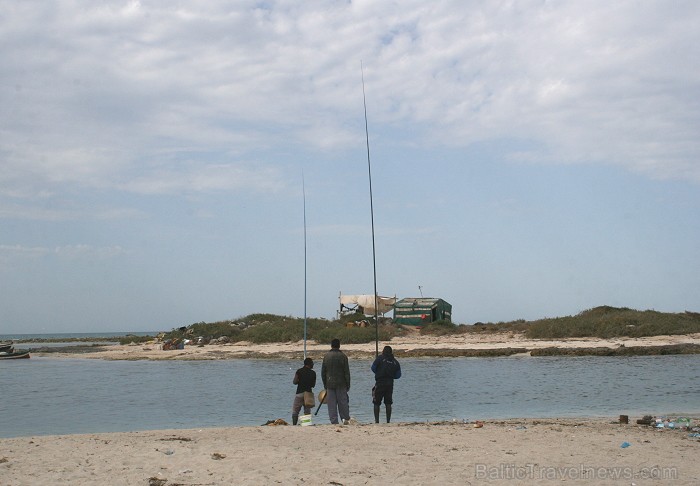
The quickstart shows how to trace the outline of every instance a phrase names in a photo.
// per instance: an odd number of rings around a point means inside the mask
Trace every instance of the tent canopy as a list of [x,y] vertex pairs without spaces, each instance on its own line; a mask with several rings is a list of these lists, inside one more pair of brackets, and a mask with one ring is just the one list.
[[[340,297],[341,311],[345,308],[349,309],[360,308],[363,313],[367,315],[375,315],[375,296],[370,294],[358,295],[342,295],[341,293]],[[397,297],[389,297],[377,296],[377,301],[378,313],[382,315],[392,310],[394,305],[397,301]]]

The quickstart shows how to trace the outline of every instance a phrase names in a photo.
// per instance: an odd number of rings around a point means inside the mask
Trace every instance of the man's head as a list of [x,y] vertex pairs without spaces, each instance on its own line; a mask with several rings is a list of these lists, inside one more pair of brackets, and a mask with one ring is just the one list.
[[393,354],[393,351],[391,347],[391,346],[386,345],[383,349],[383,352],[381,352],[385,355],[389,355]]
[[340,347],[340,340],[336,338],[334,338],[331,342],[331,348],[335,349],[339,349]]
[[313,368],[314,363],[312,359],[310,358],[306,358],[304,361],[304,366],[308,367],[309,368]]

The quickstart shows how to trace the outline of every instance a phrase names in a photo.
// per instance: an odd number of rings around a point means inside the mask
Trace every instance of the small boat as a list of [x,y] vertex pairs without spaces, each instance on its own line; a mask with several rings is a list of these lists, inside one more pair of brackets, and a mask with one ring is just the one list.
[[30,358],[29,350],[15,350],[11,343],[8,349],[0,349],[0,360],[5,359],[25,359]]
[[0,342],[0,352],[6,352],[10,350],[13,346],[13,342],[11,341],[2,341],[4,342]]

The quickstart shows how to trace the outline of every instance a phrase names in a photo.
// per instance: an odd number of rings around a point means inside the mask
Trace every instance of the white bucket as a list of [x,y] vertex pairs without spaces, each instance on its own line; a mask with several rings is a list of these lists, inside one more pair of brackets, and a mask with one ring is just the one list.
[[299,422],[301,426],[308,426],[313,425],[312,420],[312,416],[313,415],[310,414],[306,415],[300,415],[299,418]]

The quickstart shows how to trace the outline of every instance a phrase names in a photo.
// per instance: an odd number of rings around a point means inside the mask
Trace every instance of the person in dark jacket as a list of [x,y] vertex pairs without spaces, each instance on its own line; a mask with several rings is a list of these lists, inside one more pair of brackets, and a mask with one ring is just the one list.
[[303,405],[305,414],[307,415],[311,413],[311,406],[307,406],[304,401],[304,392],[313,392],[312,390],[316,383],[316,373],[312,370],[314,363],[311,358],[306,358],[304,361],[304,366],[296,371],[292,383],[297,385],[296,393],[294,398],[292,410],[292,419],[293,425],[297,425],[300,411]]
[[393,388],[394,380],[401,378],[401,368],[399,362],[394,358],[391,346],[385,346],[381,355],[377,357],[371,366],[371,370],[375,373],[375,379],[376,383],[373,392],[373,399],[375,423],[379,423],[380,406],[383,400],[386,408],[386,420],[388,424],[391,418],[393,399]]
[[347,424],[350,418],[349,409],[349,399],[348,392],[350,388],[350,373],[348,359],[346,355],[340,351],[340,341],[334,338],[331,342],[331,350],[324,356],[321,373],[323,383],[327,393],[326,398],[330,422],[333,424],[339,424],[339,416],[343,423]]

